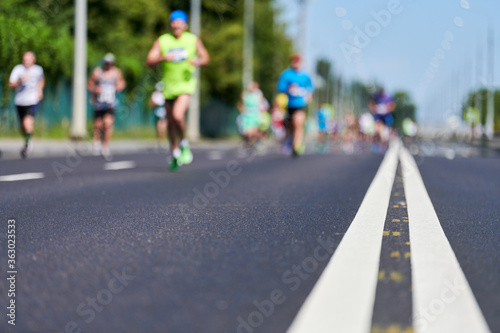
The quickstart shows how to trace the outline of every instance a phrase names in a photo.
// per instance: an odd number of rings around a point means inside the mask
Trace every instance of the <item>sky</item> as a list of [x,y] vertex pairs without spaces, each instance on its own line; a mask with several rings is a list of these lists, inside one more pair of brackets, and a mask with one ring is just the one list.
[[[388,92],[403,90],[410,94],[417,106],[417,119],[422,123],[440,125],[448,123],[450,116],[460,115],[460,103],[469,90],[488,83],[488,29],[492,25],[494,33],[494,54],[500,59],[500,24],[494,27],[495,20],[500,14],[500,1],[496,0],[307,0],[306,10],[300,10],[299,0],[277,0],[277,5],[283,9],[282,20],[288,23],[288,33],[294,40],[298,40],[299,15],[305,14],[305,48],[306,70],[313,73],[317,59],[323,58],[331,61],[343,77],[349,80],[357,79],[367,83],[375,81],[384,85]],[[493,82],[496,87],[500,87],[500,63],[494,60]]]

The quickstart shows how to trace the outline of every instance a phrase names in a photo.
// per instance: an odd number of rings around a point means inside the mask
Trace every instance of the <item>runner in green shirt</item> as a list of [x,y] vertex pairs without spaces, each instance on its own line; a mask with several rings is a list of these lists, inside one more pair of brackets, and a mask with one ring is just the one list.
[[186,128],[185,115],[189,105],[191,95],[195,92],[196,86],[195,67],[209,64],[210,57],[199,37],[187,31],[188,15],[179,9],[170,14],[170,24],[172,32],[162,35],[156,40],[148,54],[146,64],[151,67],[162,64],[164,89],[163,93],[166,100],[165,105],[167,113],[169,139],[172,152],[172,156],[169,166],[170,170],[177,170],[181,164],[191,164],[193,157],[188,142],[185,136]]

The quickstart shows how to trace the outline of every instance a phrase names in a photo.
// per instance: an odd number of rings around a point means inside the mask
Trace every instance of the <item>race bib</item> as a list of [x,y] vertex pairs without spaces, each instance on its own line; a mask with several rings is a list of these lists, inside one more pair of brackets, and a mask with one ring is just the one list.
[[187,50],[182,48],[178,48],[180,49],[170,49],[168,52],[169,55],[173,55],[173,59],[172,62],[179,62],[183,61],[187,59]]
[[382,115],[386,114],[388,113],[388,109],[387,104],[383,103],[381,104],[377,104],[376,107],[376,113]]
[[305,88],[303,88],[296,84],[293,84],[289,86],[289,91],[288,91],[291,96],[302,97],[306,96],[307,92]]
[[156,107],[155,114],[158,118],[162,118],[162,119],[166,117],[166,109],[163,107],[158,107],[157,109]]
[[103,85],[101,89],[101,93],[98,97],[97,99],[99,103],[113,104],[115,102],[116,96],[116,88],[112,85]]

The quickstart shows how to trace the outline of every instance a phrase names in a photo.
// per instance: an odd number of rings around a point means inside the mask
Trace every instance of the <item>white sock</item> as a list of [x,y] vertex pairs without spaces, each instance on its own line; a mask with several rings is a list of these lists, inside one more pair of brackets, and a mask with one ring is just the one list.
[[187,139],[183,139],[181,140],[179,145],[182,147],[188,147],[189,145],[189,143]]
[[172,153],[173,157],[175,158],[179,158],[181,155],[181,150],[179,148],[175,148]]

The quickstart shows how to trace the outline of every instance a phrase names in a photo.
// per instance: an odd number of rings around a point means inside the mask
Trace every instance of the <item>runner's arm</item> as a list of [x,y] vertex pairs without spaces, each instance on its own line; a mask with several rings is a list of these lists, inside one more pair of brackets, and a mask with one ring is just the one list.
[[117,69],[118,73],[118,78],[116,82],[116,89],[119,93],[120,92],[124,90],[126,86],[126,82],[124,78],[121,70]]
[[393,99],[387,106],[389,113],[392,113],[395,109],[396,105]]
[[97,74],[97,68],[95,68],[92,72],[91,76],[90,77],[87,82],[87,88],[89,92],[95,93],[96,88]]
[[281,93],[288,93],[288,83],[284,73],[282,73],[278,81],[277,88],[277,90]]
[[240,98],[237,104],[237,107],[240,113],[242,113],[244,108],[243,107],[243,93],[241,93]]
[[191,60],[190,63],[195,66],[203,66],[208,65],[210,61],[210,57],[208,52],[202,42],[200,38],[198,36],[196,43],[196,50],[198,58],[194,60]]
[[376,113],[376,104],[374,100],[372,99],[370,99],[368,103],[368,107],[371,113],[374,114]]
[[162,55],[161,50],[161,48],[159,40],[157,39],[148,53],[146,61],[146,65],[149,67],[153,67],[164,61],[170,61],[169,57],[167,56]]
[[38,92],[39,101],[43,99],[43,91],[45,84],[45,79],[43,76],[39,81],[37,86]]
[[307,103],[311,103],[313,98],[313,94],[315,87],[314,89],[314,84],[313,84],[311,79],[308,75],[307,80],[307,88],[306,88],[308,92],[307,95]]
[[17,70],[17,66],[12,72],[10,77],[9,80],[9,87],[11,88],[15,88],[22,84],[22,79],[23,78],[19,77]]

